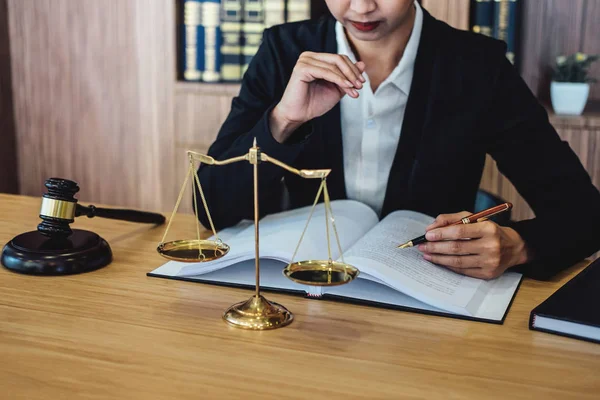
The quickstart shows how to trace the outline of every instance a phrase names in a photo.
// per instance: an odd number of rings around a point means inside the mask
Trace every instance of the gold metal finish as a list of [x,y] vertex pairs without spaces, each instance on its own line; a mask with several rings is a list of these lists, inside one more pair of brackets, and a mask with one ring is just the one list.
[[[207,204],[194,164],[194,154],[199,158],[206,157],[208,160],[213,158],[204,155],[188,151],[189,167],[174,208],[160,243],[157,248],[157,252],[167,259],[186,262],[202,262],[211,261],[222,257],[229,251],[229,247],[218,238]],[[168,242],[165,242],[169,229],[175,216],[183,196],[188,180],[193,175],[192,187],[194,208],[198,209],[197,204],[196,185],[199,191],[215,240],[202,240],[200,237],[200,227],[198,218],[195,218],[196,222],[196,239],[177,240]],[[195,249],[191,248],[195,245]]]
[[212,157],[199,153],[192,151],[187,151],[188,157],[192,159],[208,165],[225,165],[237,162],[242,161],[248,160],[248,154],[241,156],[236,157],[221,161],[216,160]]
[[407,248],[415,246],[414,245],[412,241],[409,241],[399,246],[397,247],[401,249]]
[[282,168],[303,178],[311,179],[315,179],[320,178],[322,179],[327,177],[331,171],[331,169],[304,170],[306,169],[299,170],[295,168],[291,167],[284,163],[262,152],[261,157],[261,161],[268,162],[272,163]]
[[[335,286],[344,284],[350,282],[358,276],[359,270],[353,266],[345,263],[334,218],[325,178],[322,181],[314,201],[308,218],[293,255],[292,260],[283,271],[284,276],[298,283],[314,286]],[[295,258],[305,234],[320,196],[323,192],[326,222],[326,236],[328,252],[328,260],[311,260],[294,262]],[[329,228],[329,222],[331,222],[342,262],[332,261]]]
[[179,240],[162,243],[158,246],[157,250],[162,256],[171,260],[186,262],[191,260],[200,261],[211,261],[222,257],[228,253],[230,249],[228,245],[209,240],[194,240]]
[[263,296],[254,295],[249,300],[232,305],[224,314],[222,319],[234,327],[251,330],[265,330],[279,328],[290,324],[293,320],[293,314],[280,304],[266,300]]
[[470,224],[470,221],[468,217],[463,218],[461,220],[462,224]]
[[347,264],[329,260],[310,260],[291,263],[284,269],[284,275],[297,283],[314,286],[336,286],[348,283],[357,277],[359,273],[359,269]]
[[50,217],[74,221],[75,215],[76,203],[67,201],[54,199],[43,197],[40,210],[40,215]]
[[[189,168],[174,209],[157,251],[166,258],[177,261],[198,262],[211,261],[227,255],[229,247],[218,238],[194,163],[195,160],[208,165],[224,165],[242,161],[246,161],[253,165],[255,248],[255,268],[256,278],[255,293],[249,300],[232,305],[223,315],[223,319],[230,325],[244,329],[259,330],[272,329],[285,326],[293,321],[293,314],[280,304],[270,302],[260,294],[259,222],[258,165],[262,162],[269,162],[304,178],[322,180],[307,222],[290,263],[283,272],[290,279],[303,284],[323,286],[334,286],[350,282],[359,274],[358,269],[344,262],[334,217],[331,208],[326,182],[331,169],[307,170],[294,168],[261,152],[254,139],[253,145],[245,155],[219,161],[207,155],[188,150]],[[192,185],[194,206],[197,211],[197,192],[199,193],[215,240],[201,240],[198,218],[196,218],[197,239],[180,240],[165,242],[168,231],[175,216],[188,181],[193,174]],[[321,193],[323,193],[325,206],[326,237],[328,250],[328,260],[293,261],[303,238]],[[342,262],[332,261],[329,228],[329,222],[332,225]]]

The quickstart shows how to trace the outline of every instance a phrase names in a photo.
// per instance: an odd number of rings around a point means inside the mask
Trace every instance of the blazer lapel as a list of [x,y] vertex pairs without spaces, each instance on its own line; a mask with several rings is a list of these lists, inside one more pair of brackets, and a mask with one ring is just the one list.
[[399,142],[390,172],[381,216],[383,217],[393,211],[400,209],[410,209],[410,178],[412,174],[420,141],[427,116],[430,94],[430,82],[436,54],[436,38],[437,22],[427,11],[423,9],[423,28],[414,67],[413,79],[407,103]]

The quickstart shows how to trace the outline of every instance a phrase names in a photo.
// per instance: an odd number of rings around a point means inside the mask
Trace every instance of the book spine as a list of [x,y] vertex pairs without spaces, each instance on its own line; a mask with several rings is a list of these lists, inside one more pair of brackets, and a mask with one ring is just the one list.
[[285,0],[264,0],[264,7],[265,11],[264,22],[266,28],[285,23]]
[[310,19],[310,0],[287,0],[287,22],[292,22],[305,20]]
[[473,9],[474,19],[472,29],[473,32],[482,34],[490,37],[493,35],[494,17],[494,2],[491,0],[475,0],[473,4]]
[[203,0],[202,5],[202,28],[204,40],[204,69],[202,73],[202,81],[207,82],[217,82],[220,80],[221,60],[221,44],[222,38],[220,26],[220,0]]
[[494,13],[494,21],[493,36],[498,39],[505,41],[507,45],[507,57],[511,63],[515,63],[516,32],[517,30],[517,0],[495,0]]
[[263,0],[244,0],[243,7],[243,21],[242,25],[243,39],[243,43],[242,52],[243,56],[242,75],[244,74],[248,67],[251,60],[258,50],[260,45],[265,27],[264,22],[264,4]]
[[223,81],[232,82],[240,81],[242,76],[242,67],[243,63],[242,52],[242,0],[223,0],[221,12],[221,31],[222,35],[221,54],[222,58],[221,71],[221,78]]
[[201,4],[199,0],[184,0],[184,6],[183,29],[183,60],[182,64],[183,72],[183,79],[187,81],[200,81],[202,77],[201,71],[204,67],[202,64],[203,40],[201,40],[201,24],[202,20],[201,11]]

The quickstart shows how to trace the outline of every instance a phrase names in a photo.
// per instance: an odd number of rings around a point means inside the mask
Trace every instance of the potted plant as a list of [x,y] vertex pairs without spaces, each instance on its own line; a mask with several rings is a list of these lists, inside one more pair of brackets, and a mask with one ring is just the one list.
[[569,56],[560,55],[556,59],[556,63],[553,68],[553,78],[551,84],[551,99],[554,111],[558,114],[573,115],[581,115],[587,102],[591,83],[597,81],[593,78],[587,76],[590,65],[598,59],[598,55],[587,55],[583,53],[577,53]]

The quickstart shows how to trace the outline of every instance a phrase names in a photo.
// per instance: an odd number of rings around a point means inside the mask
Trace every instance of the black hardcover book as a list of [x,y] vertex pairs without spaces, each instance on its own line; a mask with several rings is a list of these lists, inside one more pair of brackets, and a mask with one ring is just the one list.
[[493,37],[504,41],[507,45],[507,57],[514,65],[516,60],[518,27],[519,21],[518,15],[519,11],[519,5],[517,0],[494,0],[494,14]]
[[593,342],[600,343],[600,259],[599,258],[558,290],[531,312],[530,319],[530,329],[536,330]]
[[494,18],[494,4],[493,0],[474,0],[472,3],[472,11],[473,17],[472,32],[479,33],[488,36],[493,36]]

